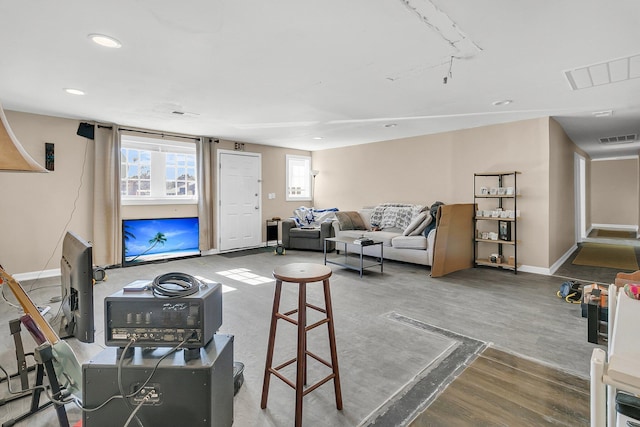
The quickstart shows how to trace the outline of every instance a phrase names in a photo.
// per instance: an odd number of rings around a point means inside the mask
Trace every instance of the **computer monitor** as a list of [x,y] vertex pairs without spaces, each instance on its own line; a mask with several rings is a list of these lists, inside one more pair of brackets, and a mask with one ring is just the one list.
[[93,271],[92,245],[69,230],[63,240],[61,264],[62,317],[60,321],[60,337],[66,338],[72,336],[83,342],[94,343],[94,311],[93,288],[94,284]]

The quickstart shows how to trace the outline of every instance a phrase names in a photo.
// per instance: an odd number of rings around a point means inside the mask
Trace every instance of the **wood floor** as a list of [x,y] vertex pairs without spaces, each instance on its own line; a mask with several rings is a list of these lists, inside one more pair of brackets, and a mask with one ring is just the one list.
[[540,426],[546,425],[567,426],[589,426],[589,385],[588,381],[563,372],[489,347],[454,381],[445,390],[430,406],[411,423],[409,427],[460,426]]

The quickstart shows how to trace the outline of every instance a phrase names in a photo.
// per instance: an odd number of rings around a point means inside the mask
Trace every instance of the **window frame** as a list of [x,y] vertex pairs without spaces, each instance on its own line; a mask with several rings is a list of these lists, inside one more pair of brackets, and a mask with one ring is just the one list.
[[[311,156],[294,155],[288,154],[286,156],[286,164],[285,201],[313,201],[313,191],[311,169]],[[301,184],[302,193],[299,197],[290,193],[290,182],[292,178],[298,182],[302,181]],[[298,178],[292,177],[293,168],[297,167],[299,174]],[[303,161],[306,165],[298,166],[294,164],[301,161]]]
[[[135,149],[150,152],[150,170],[160,167],[165,172],[155,176],[150,172],[150,196],[137,196],[123,195],[121,189],[124,180],[128,180],[123,169],[126,160],[121,159],[119,167],[120,185],[120,197],[122,205],[154,205],[177,204],[187,205],[198,203],[198,180],[197,147],[195,142],[187,142],[164,138],[143,137],[129,134],[122,134],[120,141],[121,154],[123,149]],[[193,156],[194,163],[193,170],[195,178],[193,182],[194,194],[185,196],[177,195],[159,195],[166,191],[167,179],[167,154],[173,154]]]

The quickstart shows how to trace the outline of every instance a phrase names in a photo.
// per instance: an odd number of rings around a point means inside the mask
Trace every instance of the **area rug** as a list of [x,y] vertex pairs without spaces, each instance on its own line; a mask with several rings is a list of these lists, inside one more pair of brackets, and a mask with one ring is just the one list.
[[634,271],[639,269],[636,254],[634,247],[630,246],[590,243],[584,243],[575,259],[573,260],[572,264],[579,265],[592,266]]
[[597,237],[619,238],[630,239],[636,239],[636,233],[632,231],[618,230],[607,230],[597,229]]

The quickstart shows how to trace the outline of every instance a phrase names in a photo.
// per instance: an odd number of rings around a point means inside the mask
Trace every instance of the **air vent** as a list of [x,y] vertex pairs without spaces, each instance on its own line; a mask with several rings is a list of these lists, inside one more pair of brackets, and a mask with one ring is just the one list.
[[637,78],[640,78],[640,54],[636,54],[631,56],[611,60],[595,64],[580,67],[565,71],[565,76],[572,90],[576,90],[620,82]]
[[178,111],[173,111],[172,114],[180,115],[184,115],[185,113],[186,112]]
[[637,134],[631,134],[627,135],[607,137],[604,137],[599,139],[600,143],[603,144],[609,145],[610,144],[619,144],[630,143],[635,142],[637,138]]

